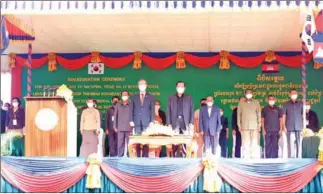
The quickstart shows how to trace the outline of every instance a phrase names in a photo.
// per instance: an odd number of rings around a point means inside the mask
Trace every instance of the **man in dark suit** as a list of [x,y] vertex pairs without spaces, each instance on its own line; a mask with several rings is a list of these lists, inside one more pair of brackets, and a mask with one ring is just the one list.
[[207,104],[207,106],[202,107],[200,111],[200,130],[201,132],[204,136],[204,150],[206,154],[210,154],[212,150],[212,155],[216,155],[217,147],[218,149],[219,139],[219,134],[222,127],[221,124],[221,118],[220,109],[214,105],[213,99],[214,98],[210,96],[206,98]]
[[[237,107],[233,110],[232,117],[232,129],[233,141],[235,141],[234,146],[235,144],[234,151],[234,156],[231,157],[241,158],[241,146],[242,145],[241,134],[239,130],[238,131],[237,112]],[[240,97],[239,101],[244,100],[246,99],[244,97]]]
[[[176,87],[177,93],[173,95],[168,98],[167,112],[166,119],[166,123],[173,128],[177,134],[187,134],[193,135],[194,129],[194,107],[192,98],[190,95],[184,94],[185,90],[185,84],[183,81],[179,81],[176,83]],[[173,153],[178,157],[180,157],[180,150],[179,145],[175,145],[174,147],[173,145]]]
[[1,134],[5,133],[5,129],[6,115],[7,111],[6,111],[2,108],[3,104],[3,103],[2,99],[0,102],[1,116]]
[[[106,134],[108,135],[109,143],[109,156],[113,157],[117,156],[117,134],[114,129],[113,125],[115,118],[114,116],[115,112],[115,106],[119,101],[120,100],[118,96],[113,96],[112,99],[112,106],[109,108],[108,109],[106,115]],[[106,153],[108,153],[107,150]]]
[[[130,108],[130,117],[131,123],[130,121],[130,126],[134,127],[135,136],[136,135],[141,135],[146,129],[149,125],[154,123],[155,111],[155,101],[154,96],[146,92],[147,84],[146,80],[142,79],[141,78],[138,82],[138,87],[140,91],[139,93],[132,96],[131,104]],[[148,157],[148,145],[144,145],[142,151],[142,156],[144,157]],[[140,157],[140,145],[137,145],[136,150],[137,156]]]
[[316,112],[312,111],[311,108],[311,104],[308,100],[306,103],[306,127],[310,129],[314,132],[318,132],[320,128],[319,120],[317,115]]

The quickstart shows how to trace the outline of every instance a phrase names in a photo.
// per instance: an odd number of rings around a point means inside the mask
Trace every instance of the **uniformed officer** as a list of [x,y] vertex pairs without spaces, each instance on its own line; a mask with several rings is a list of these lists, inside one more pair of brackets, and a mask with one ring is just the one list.
[[280,108],[276,106],[275,105],[276,99],[273,95],[269,95],[267,99],[268,103],[268,106],[264,107],[262,111],[262,129],[263,135],[265,139],[265,154],[266,158],[277,158],[278,156],[278,143],[279,137],[282,131],[281,124],[282,113]]

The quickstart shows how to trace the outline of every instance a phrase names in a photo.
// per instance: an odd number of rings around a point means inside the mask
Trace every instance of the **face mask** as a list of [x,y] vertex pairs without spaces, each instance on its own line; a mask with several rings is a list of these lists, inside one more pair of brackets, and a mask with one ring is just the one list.
[[251,99],[253,95],[251,94],[246,94],[246,98],[249,99]]
[[202,102],[201,107],[206,106],[206,105],[207,104],[203,103]]
[[129,100],[128,99],[128,96],[122,96],[122,100],[125,101]]
[[160,108],[160,106],[159,105],[155,105],[155,110],[159,110]]
[[306,110],[310,110],[311,109],[311,105],[306,105]]
[[87,103],[88,108],[93,108],[94,104],[92,103]]
[[117,101],[113,101],[113,105],[116,105],[117,103]]
[[213,104],[213,102],[207,102],[207,106],[211,107]]
[[3,110],[8,111],[8,107],[4,107]]
[[291,99],[294,100],[296,100],[298,96],[296,95],[298,94],[293,94],[292,96],[291,94]]
[[15,107],[18,107],[18,102],[14,102],[11,104]]
[[223,112],[221,110],[220,115],[223,116]]
[[176,88],[176,89],[179,94],[183,94],[185,90],[185,88],[180,87]]
[[145,85],[139,85],[138,87],[141,92],[142,92],[146,91],[147,86]]
[[275,101],[270,101],[267,103],[271,106],[273,106],[275,103]]

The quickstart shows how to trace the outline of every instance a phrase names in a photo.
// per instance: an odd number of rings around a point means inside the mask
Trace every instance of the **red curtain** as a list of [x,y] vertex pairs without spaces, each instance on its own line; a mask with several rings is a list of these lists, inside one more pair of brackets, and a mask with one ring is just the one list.
[[[36,59],[32,59],[32,68],[39,68],[46,64],[48,60],[47,56],[44,56],[44,57]],[[19,56],[16,56],[16,60],[17,66],[22,66],[27,67],[26,62],[28,60]]]
[[[302,57],[301,55],[291,56],[283,56],[275,55],[278,62],[288,67],[293,68],[300,68],[302,65]],[[307,64],[311,61],[312,57],[312,55],[311,54],[307,54],[306,57],[306,64]]]

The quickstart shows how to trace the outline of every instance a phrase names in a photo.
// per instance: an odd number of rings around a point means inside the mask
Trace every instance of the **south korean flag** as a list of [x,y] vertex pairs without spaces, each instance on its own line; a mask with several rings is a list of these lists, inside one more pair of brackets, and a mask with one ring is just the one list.
[[88,74],[104,74],[104,64],[102,63],[89,63],[88,66]]

